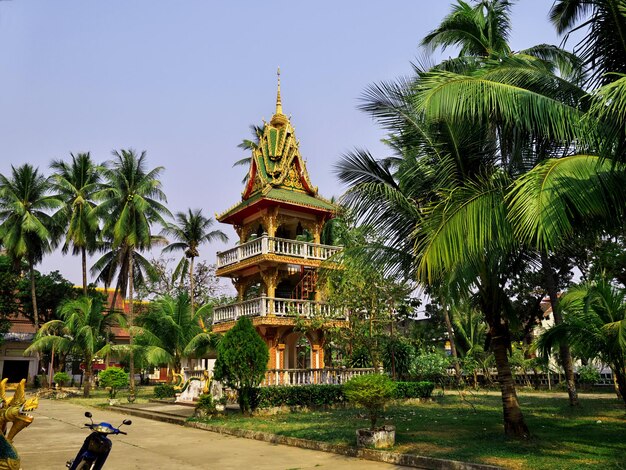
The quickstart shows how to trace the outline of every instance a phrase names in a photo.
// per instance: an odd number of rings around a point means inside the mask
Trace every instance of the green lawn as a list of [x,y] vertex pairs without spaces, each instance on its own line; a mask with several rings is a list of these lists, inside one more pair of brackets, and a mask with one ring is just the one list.
[[[626,469],[626,407],[612,395],[588,397],[581,395],[582,406],[577,409],[570,408],[565,398],[543,394],[520,394],[520,401],[532,436],[528,441],[520,442],[504,439],[503,434],[501,401],[498,394],[481,392],[466,395],[465,401],[453,392],[448,392],[446,396],[436,398],[434,402],[397,404],[388,408],[384,422],[397,426],[395,451],[456,460],[492,464],[514,469],[568,469],[607,468]],[[289,436],[329,442],[337,444],[354,445],[355,429],[368,426],[362,410],[344,409],[328,411],[283,413],[271,416],[257,416],[250,419],[235,415],[210,420],[211,424],[235,428],[251,429]]]
[[[92,389],[89,398],[85,398],[81,396],[63,399],[71,403],[86,406],[109,406],[109,392],[101,388],[97,389]],[[154,398],[153,392],[154,386],[139,386],[136,388],[137,396],[135,403],[147,403],[150,398]],[[116,397],[120,404],[128,404],[127,398],[128,396],[128,389],[123,389],[118,391]]]

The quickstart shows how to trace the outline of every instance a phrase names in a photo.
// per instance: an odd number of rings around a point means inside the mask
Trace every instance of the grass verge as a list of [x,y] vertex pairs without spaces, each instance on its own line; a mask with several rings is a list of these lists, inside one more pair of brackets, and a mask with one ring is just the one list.
[[[450,393],[429,403],[399,403],[387,408],[383,422],[396,425],[396,445],[393,451],[447,459],[496,465],[512,469],[572,469],[603,468],[626,469],[626,410],[622,402],[609,395],[587,399],[582,395],[580,408],[571,408],[565,398],[555,396],[520,393],[520,400],[532,437],[524,442],[505,439],[503,433],[501,400],[498,394],[476,393],[462,396]],[[288,413],[248,418],[236,414],[205,420],[214,425],[253,430],[344,445],[354,445],[356,428],[367,427],[366,415],[357,409],[339,409],[335,410]]]
[[[73,397],[65,399],[64,400],[70,403],[85,406],[100,407],[109,405],[109,391],[99,388],[97,389],[92,389],[89,398],[85,398],[81,396]],[[154,386],[137,386],[136,391],[137,397],[134,403],[147,403],[149,399],[154,397],[153,392]],[[118,391],[115,399],[121,404],[127,404],[128,389],[123,389]]]

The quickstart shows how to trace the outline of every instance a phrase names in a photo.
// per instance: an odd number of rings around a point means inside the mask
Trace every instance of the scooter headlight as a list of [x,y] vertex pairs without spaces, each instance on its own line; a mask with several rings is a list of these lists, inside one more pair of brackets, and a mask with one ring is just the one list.
[[113,432],[113,431],[111,428],[111,427],[103,425],[98,425],[93,428],[94,432],[95,431],[102,434],[109,434]]

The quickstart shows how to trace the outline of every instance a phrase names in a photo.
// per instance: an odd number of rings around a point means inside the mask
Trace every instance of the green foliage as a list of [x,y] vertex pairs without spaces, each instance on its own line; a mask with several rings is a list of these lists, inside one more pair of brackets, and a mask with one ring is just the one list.
[[447,368],[450,363],[450,359],[442,354],[437,352],[421,353],[414,360],[414,376],[419,380],[424,380],[434,382],[441,382],[447,375]]
[[151,303],[147,311],[141,314],[137,319],[138,327],[132,328],[137,346],[137,355],[144,357],[148,364],[158,366],[166,363],[175,371],[179,371],[181,367],[181,362],[183,358],[200,356],[215,346],[215,336],[203,330],[200,326],[200,318],[202,318],[209,306],[204,306],[196,310],[192,316],[189,295],[185,292],[180,292],[177,297],[161,296]]
[[430,398],[435,386],[433,382],[425,381],[421,381],[417,382],[395,382],[396,388],[394,398],[401,399],[424,398]]
[[596,367],[592,365],[585,365],[587,366],[582,366],[578,368],[578,372],[579,382],[582,384],[587,384],[592,385],[600,381],[600,373]]
[[160,384],[155,386],[153,391],[155,398],[162,399],[167,398],[171,398],[176,396],[176,392],[173,386],[169,384]]
[[564,322],[545,331],[538,340],[539,349],[547,356],[551,353],[552,349],[562,344],[567,344],[582,357],[596,358],[610,367],[614,375],[622,399],[626,404],[626,371],[624,367],[626,360],[626,289],[620,289],[604,279],[572,287],[559,299]]
[[263,408],[285,406],[293,407],[297,406],[308,407],[314,407],[329,406],[335,404],[344,402],[345,398],[342,385],[306,385],[302,386],[278,386],[264,387],[260,388],[259,406]]
[[412,345],[405,339],[395,337],[387,339],[383,353],[382,359],[385,372],[394,378],[405,380],[409,378],[414,358],[415,351]]
[[372,362],[370,354],[368,350],[364,347],[360,347],[353,350],[349,358],[349,368],[368,368],[372,367]]
[[71,378],[69,374],[66,372],[61,371],[54,374],[53,378],[54,382],[58,384],[60,388],[61,387],[70,382]]
[[344,394],[349,401],[367,409],[370,418],[371,430],[375,429],[377,420],[384,409],[385,405],[395,396],[396,390],[396,385],[388,376],[380,374],[373,374],[354,377],[344,384]]
[[90,389],[91,366],[94,358],[98,353],[103,354],[107,352],[106,335],[112,325],[118,325],[121,318],[118,313],[109,313],[105,315],[103,311],[104,307],[100,297],[93,298],[89,297],[82,297],[63,303],[58,312],[60,320],[52,320],[42,325],[30,347],[26,348],[26,353],[39,352],[47,352],[53,349],[58,353],[65,354],[70,354],[78,358],[82,358],[86,365],[84,387],[84,395],[88,398]]
[[115,398],[117,391],[121,388],[128,386],[129,380],[128,374],[123,369],[116,367],[109,367],[101,372],[98,377],[100,386],[104,387],[109,389],[110,398]]
[[196,405],[196,416],[201,417],[207,416],[211,416],[217,414],[216,404],[210,394],[201,394],[198,398]]
[[[42,274],[36,270],[34,271],[36,287],[37,306],[39,321],[42,323],[58,318],[57,313],[60,307],[64,302],[78,298],[80,291],[74,287],[73,283],[63,277],[59,271],[53,271],[47,274]],[[21,278],[18,283],[16,297],[19,302],[22,306],[21,310],[24,315],[32,321],[34,321],[30,281],[28,278]]]
[[229,387],[237,390],[239,403],[242,413],[248,413],[254,404],[254,390],[264,378],[269,358],[269,353],[267,345],[256,331],[250,319],[246,317],[241,317],[232,329],[227,332],[219,343],[217,350],[218,355],[214,370],[214,379],[222,382]]
[[12,315],[15,315],[19,307],[15,294],[20,277],[18,270],[14,268],[8,256],[4,255],[0,255],[0,317],[5,318]]
[[[259,389],[259,407],[264,408],[285,406],[292,407],[305,407],[309,408],[326,407],[347,402],[344,390],[345,385],[305,385],[296,387],[290,386],[279,386],[263,387]],[[430,398],[435,385],[431,382],[423,381],[421,382],[395,382],[395,391],[392,398],[400,399],[421,398]]]

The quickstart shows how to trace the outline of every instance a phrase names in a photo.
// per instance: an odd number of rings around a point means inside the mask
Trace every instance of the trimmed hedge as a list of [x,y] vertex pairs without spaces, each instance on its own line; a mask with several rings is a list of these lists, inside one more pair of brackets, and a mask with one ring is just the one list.
[[396,391],[395,398],[398,399],[421,398],[430,398],[434,389],[434,383],[427,381],[422,381],[418,382],[396,382]]
[[[297,406],[310,407],[320,407],[333,405],[346,402],[343,385],[306,385],[302,386],[273,386],[258,388],[258,392],[259,408],[267,408],[285,406],[293,407]],[[395,382],[396,388],[394,398],[398,399],[419,398],[430,398],[435,385],[431,382],[422,381],[424,382]]]
[[324,406],[340,403],[345,401],[345,397],[343,393],[343,387],[340,385],[305,385],[301,386],[277,386],[263,387],[259,389],[259,407],[266,408],[280,406],[305,406],[309,407]]
[[167,384],[161,384],[156,386],[155,386],[153,391],[155,398],[161,399],[166,398],[171,398],[176,396],[176,392],[173,385]]

